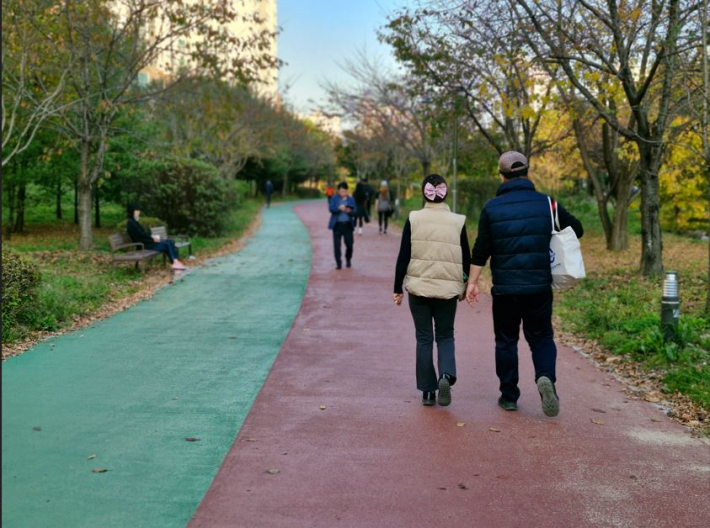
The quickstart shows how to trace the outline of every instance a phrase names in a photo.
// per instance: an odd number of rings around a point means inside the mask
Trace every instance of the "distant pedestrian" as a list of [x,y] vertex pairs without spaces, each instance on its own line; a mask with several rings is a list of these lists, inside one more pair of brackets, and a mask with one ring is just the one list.
[[267,208],[270,208],[271,200],[274,191],[274,187],[273,183],[269,180],[267,180],[265,185],[265,189],[266,201]]
[[492,291],[496,370],[499,379],[501,395],[497,403],[506,410],[515,412],[520,394],[518,386],[518,345],[521,321],[525,337],[531,349],[537,387],[541,397],[543,413],[548,416],[556,416],[559,412],[559,400],[556,390],[556,348],[553,337],[552,316],[553,298],[550,259],[550,245],[552,229],[552,210],[556,207],[561,229],[571,226],[578,238],[583,236],[583,228],[581,222],[545,195],[536,191],[534,185],[528,178],[529,165],[526,157],[517,151],[503,153],[499,160],[500,185],[494,198],[486,203],[480,217],[478,235],[472,252],[470,276],[466,296],[471,307],[478,300],[479,290],[477,282],[482,269],[490,257],[493,285]]
[[[383,180],[381,183],[379,192],[376,198],[376,208],[378,215],[379,232],[382,233],[387,234],[388,222],[390,216],[393,210],[393,203],[387,180]],[[382,229],[384,224],[384,230]]]
[[164,253],[169,259],[172,265],[172,271],[182,271],[190,269],[178,259],[178,251],[173,240],[169,239],[161,240],[158,235],[151,235],[149,231],[140,224],[140,220],[141,208],[139,204],[134,202],[129,204],[127,208],[128,219],[127,226],[127,233],[133,242],[143,244],[144,248]]
[[348,193],[348,186],[346,182],[341,182],[338,186],[338,193],[331,198],[329,204],[331,215],[329,227],[333,232],[334,252],[336,264],[336,269],[340,270],[342,268],[341,241],[344,241],[346,248],[346,266],[350,269],[353,254],[354,236],[354,220],[357,210],[355,200]]
[[353,197],[355,201],[357,209],[355,220],[359,235],[363,235],[363,224],[370,221],[367,204],[371,192],[371,188],[367,182],[367,178],[363,178],[357,182],[355,190],[353,193]]
[[[417,388],[423,393],[422,404],[426,406],[434,405],[438,388],[438,405],[446,406],[451,403],[451,388],[457,380],[455,356],[454,323],[458,301],[463,299],[466,286],[466,273],[470,267],[470,256],[464,216],[452,213],[444,201],[448,193],[447,186],[443,177],[433,174],[425,177],[422,187],[425,204],[423,209],[411,212],[404,226],[396,269],[393,299],[398,306],[403,301],[403,288],[408,292],[410,310],[414,321],[416,337],[416,372]],[[433,344],[435,340],[438,348],[438,378],[433,359]]]

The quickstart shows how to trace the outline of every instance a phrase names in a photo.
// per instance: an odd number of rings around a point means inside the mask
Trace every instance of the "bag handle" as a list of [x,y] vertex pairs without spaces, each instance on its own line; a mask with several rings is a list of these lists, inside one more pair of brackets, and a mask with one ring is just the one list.
[[548,196],[548,202],[550,207],[552,226],[552,232],[557,232],[561,231],[560,226],[558,214],[558,210],[557,203]]

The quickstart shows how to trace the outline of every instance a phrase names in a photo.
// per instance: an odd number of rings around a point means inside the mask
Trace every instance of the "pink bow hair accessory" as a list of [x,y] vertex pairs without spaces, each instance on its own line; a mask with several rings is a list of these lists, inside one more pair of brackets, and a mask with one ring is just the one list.
[[444,182],[434,186],[430,183],[426,183],[424,190],[425,197],[432,202],[436,197],[445,198],[447,194],[447,186]]

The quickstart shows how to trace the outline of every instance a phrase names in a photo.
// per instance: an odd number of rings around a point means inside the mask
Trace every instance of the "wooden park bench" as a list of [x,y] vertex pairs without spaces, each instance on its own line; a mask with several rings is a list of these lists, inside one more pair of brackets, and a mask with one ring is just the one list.
[[[172,238],[175,244],[175,246],[178,250],[187,247],[188,249],[188,256],[192,257],[192,249],[191,242],[186,236],[178,235]],[[168,235],[166,226],[151,227],[151,235],[155,236],[156,235],[160,236],[160,241],[170,238]]]
[[[114,264],[125,262],[135,262],[135,267],[143,272],[145,271],[145,261],[161,253],[157,251],[145,249],[143,243],[133,243],[127,233],[115,233],[108,236]],[[136,248],[132,250],[126,251],[130,248]]]

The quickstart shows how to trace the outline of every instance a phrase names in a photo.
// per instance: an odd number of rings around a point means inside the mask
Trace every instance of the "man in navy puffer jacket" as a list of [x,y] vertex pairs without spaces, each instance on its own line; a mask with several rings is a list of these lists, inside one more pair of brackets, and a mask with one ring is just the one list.
[[[472,251],[471,270],[467,291],[467,299],[470,305],[477,301],[479,291],[477,281],[486,262],[490,257],[493,282],[492,294],[494,327],[496,346],[496,372],[499,378],[501,395],[498,402],[503,409],[517,411],[517,401],[520,396],[517,347],[521,321],[524,334],[532,352],[536,383],[541,396],[543,412],[548,416],[556,416],[559,412],[559,401],[555,387],[556,350],[551,319],[553,298],[550,262],[550,244],[552,229],[552,216],[547,196],[536,191],[533,183],[528,178],[528,161],[523,154],[512,151],[503,154],[498,161],[502,184],[498,189],[495,198],[487,202],[481,214],[478,236]],[[571,226],[579,239],[583,234],[582,224],[558,204],[552,202],[557,209],[561,229]]]

